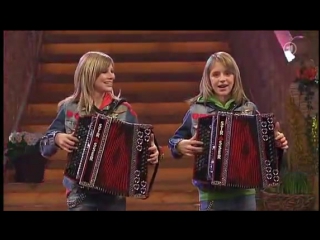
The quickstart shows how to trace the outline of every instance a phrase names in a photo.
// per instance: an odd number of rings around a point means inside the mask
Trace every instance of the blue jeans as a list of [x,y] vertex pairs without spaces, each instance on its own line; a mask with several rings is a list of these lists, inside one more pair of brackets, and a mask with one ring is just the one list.
[[67,204],[69,211],[126,211],[126,198],[124,197],[115,196],[95,191],[88,190],[76,187],[67,195]]
[[200,201],[200,211],[256,211],[256,196],[254,195],[244,195],[246,196],[241,196],[233,198],[227,199],[223,199],[208,201]]

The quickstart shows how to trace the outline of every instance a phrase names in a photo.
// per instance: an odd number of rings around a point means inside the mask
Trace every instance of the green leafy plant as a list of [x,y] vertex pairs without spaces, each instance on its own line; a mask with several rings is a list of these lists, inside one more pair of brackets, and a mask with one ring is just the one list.
[[21,157],[22,156],[34,153],[34,152],[39,151],[38,147],[39,141],[43,135],[43,134],[39,133],[19,132],[14,132],[10,134],[8,143],[7,144],[5,151],[5,155],[9,160],[10,161],[15,161]]
[[297,171],[298,172],[286,172],[282,177],[282,181],[280,186],[279,187],[278,192],[284,194],[291,194],[295,195],[306,194],[311,194],[312,188],[311,184],[309,183],[308,176],[306,173]]

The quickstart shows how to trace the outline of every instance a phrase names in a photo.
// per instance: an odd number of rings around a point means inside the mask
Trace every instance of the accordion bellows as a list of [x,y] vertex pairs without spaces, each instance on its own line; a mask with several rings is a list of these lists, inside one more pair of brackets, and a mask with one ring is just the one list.
[[148,148],[150,147],[151,134],[153,134],[153,129],[152,125],[144,124],[134,124],[126,122],[100,114],[96,114],[91,116],[84,116],[79,118],[74,135],[80,140],[76,150],[69,155],[68,162],[65,171],[66,176],[77,181],[80,186],[114,195],[131,197],[144,198],[148,197],[158,169],[158,164],[155,166],[151,181],[148,177],[148,164],[147,160],[149,156]]
[[204,143],[204,152],[195,156],[194,171],[194,179],[204,182],[210,182],[213,186],[222,187],[245,188],[264,188],[278,185],[280,180],[279,175],[279,160],[275,144],[274,135],[274,119],[273,114],[257,114],[253,115],[231,112],[217,112],[216,114],[205,116],[198,119],[197,139]]

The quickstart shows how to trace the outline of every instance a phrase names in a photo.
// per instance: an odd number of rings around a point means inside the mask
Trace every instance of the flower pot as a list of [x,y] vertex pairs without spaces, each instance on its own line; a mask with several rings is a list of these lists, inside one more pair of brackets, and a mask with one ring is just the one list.
[[260,200],[262,201],[263,209],[263,210],[270,211],[312,211],[314,208],[315,201],[315,197],[312,195],[303,195],[305,194],[298,195],[284,194],[278,193],[274,193],[263,191],[261,191]]
[[36,153],[34,154],[30,154],[17,157],[19,158],[14,159],[13,163],[15,170],[15,180],[16,182],[27,183],[39,183],[43,182],[44,178],[45,169],[47,160],[46,159],[42,157],[40,153]]
[[7,157],[4,157],[3,172],[3,177],[4,183],[8,183],[15,182],[15,172],[13,164],[11,163]]

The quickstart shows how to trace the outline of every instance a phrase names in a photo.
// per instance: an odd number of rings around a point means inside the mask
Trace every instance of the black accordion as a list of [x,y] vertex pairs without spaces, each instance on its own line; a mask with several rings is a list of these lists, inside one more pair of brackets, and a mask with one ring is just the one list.
[[[150,155],[148,151],[151,141],[151,134],[153,134],[153,129],[152,125],[144,124],[134,124],[126,122],[99,113],[89,116],[84,116],[79,118],[74,135],[79,139],[78,148],[68,155],[68,160],[64,175],[74,180],[82,187],[114,195],[139,198],[145,199],[148,198],[158,170],[159,162],[154,165],[154,170],[150,179],[149,176],[149,164],[147,161]],[[157,144],[155,138],[155,143],[159,149]]]
[[234,112],[216,112],[218,113],[198,118],[197,140],[204,142],[204,152],[195,156],[193,175],[194,179],[201,182],[205,182],[217,187],[250,188],[265,188],[278,185],[280,180],[279,173],[280,157],[276,148],[274,136],[274,118],[273,114],[256,114],[252,115]]

